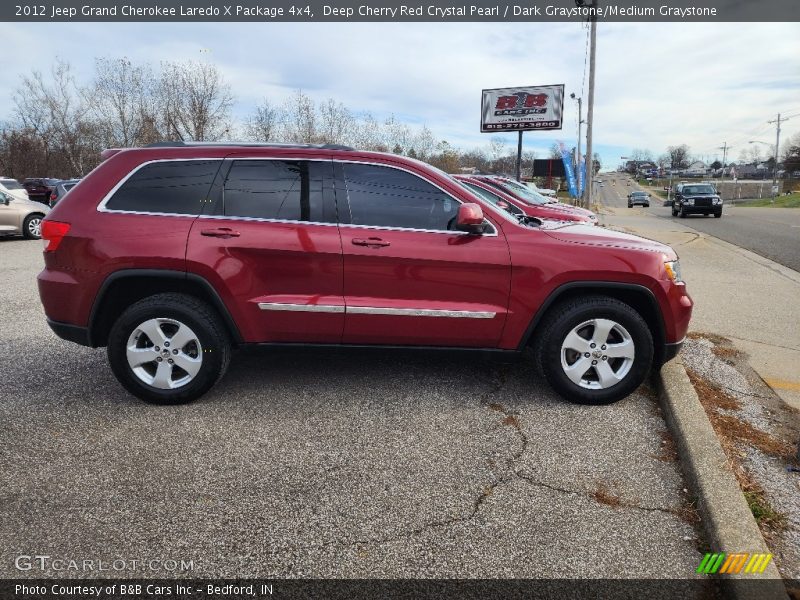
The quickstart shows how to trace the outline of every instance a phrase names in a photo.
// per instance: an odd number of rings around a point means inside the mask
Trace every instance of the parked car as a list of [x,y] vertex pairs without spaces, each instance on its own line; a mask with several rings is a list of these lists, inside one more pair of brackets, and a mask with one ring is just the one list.
[[515,215],[525,215],[539,219],[544,219],[557,221],[580,222],[591,225],[595,223],[588,216],[569,211],[565,211],[559,208],[556,203],[548,202],[537,204],[526,202],[515,196],[474,176],[455,175],[454,178],[466,185],[468,189],[487,201]]
[[683,183],[676,186],[675,195],[672,205],[672,217],[678,216],[684,218],[690,214],[697,214],[708,215],[713,214],[715,218],[721,218],[723,205],[723,201],[714,187],[710,184],[693,184]]
[[582,208],[559,202],[553,199],[545,197],[524,186],[520,186],[514,181],[503,177],[495,176],[475,176],[476,178],[493,186],[525,203],[538,206],[543,206],[575,215],[586,217],[595,224],[597,223],[597,217],[593,212]]
[[37,202],[13,196],[8,191],[0,191],[0,234],[7,235],[22,235],[29,239],[41,239],[41,225],[43,218],[49,213],[49,208]]
[[525,184],[527,187],[540,194],[547,197],[555,197],[557,193],[556,190],[551,189],[547,188],[540,188],[533,182],[526,182]]
[[30,199],[45,203],[46,205],[49,201],[50,195],[57,184],[59,180],[51,178],[26,178],[22,184],[28,193]]
[[194,400],[222,380],[235,347],[290,344],[431,347],[497,351],[517,355],[532,345],[531,357],[553,389],[571,401],[596,405],[617,401],[638,388],[653,367],[676,354],[687,332],[692,307],[673,248],[631,234],[578,224],[524,222],[470,192],[452,177],[422,162],[394,154],[356,151],[337,146],[175,143],[103,152],[101,164],[55,206],[42,224],[45,266],[37,281],[48,324],[62,338],[92,347],[106,346],[112,371],[129,392],[149,402],[172,404]]
[[639,191],[632,191],[628,196],[628,208],[631,208],[636,205],[641,205],[645,207],[650,207],[650,196],[647,192]]
[[49,205],[51,208],[55,206],[58,201],[71,189],[80,182],[80,179],[61,180],[56,184],[50,196]]
[[12,178],[0,177],[0,191],[5,192],[16,198],[23,200],[29,200],[28,192],[25,189],[17,180]]

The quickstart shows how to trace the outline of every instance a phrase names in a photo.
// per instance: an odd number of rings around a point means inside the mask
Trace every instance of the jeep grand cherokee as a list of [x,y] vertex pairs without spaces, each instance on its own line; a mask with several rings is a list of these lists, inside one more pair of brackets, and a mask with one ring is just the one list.
[[106,346],[111,368],[123,387],[146,402],[179,403],[198,398],[224,377],[234,347],[287,344],[440,347],[519,353],[532,345],[531,355],[551,386],[570,401],[592,404],[611,403],[631,393],[652,368],[676,353],[686,333],[692,308],[674,250],[660,243],[594,226],[548,223],[500,210],[429,164],[391,154],[355,151],[337,146],[303,146],[167,143],[144,148],[105,151],[103,162],[58,203],[42,224],[45,266],[37,281],[49,325],[62,338],[93,347]]

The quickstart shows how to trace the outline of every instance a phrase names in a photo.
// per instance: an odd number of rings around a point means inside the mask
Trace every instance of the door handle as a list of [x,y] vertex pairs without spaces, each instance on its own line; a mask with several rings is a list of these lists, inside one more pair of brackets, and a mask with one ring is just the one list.
[[391,246],[389,242],[377,237],[371,237],[366,239],[360,238],[354,238],[351,240],[353,245],[362,246],[372,247],[374,248]]
[[208,229],[201,230],[201,236],[214,237],[226,239],[234,237],[239,237],[240,233],[229,228],[225,227],[220,227],[222,228]]

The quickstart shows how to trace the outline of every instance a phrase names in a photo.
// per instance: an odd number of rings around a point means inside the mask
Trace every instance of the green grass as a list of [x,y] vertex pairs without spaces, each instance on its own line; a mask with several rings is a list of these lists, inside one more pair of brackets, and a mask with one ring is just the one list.
[[800,192],[795,192],[787,196],[777,196],[773,204],[771,197],[763,198],[752,201],[737,202],[737,205],[743,207],[769,207],[792,208],[800,208]]

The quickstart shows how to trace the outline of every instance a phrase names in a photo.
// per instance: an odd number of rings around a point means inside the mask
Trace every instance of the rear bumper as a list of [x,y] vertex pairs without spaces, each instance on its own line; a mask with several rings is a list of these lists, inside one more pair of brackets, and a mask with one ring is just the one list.
[[49,326],[58,337],[71,342],[86,346],[92,346],[88,328],[51,320],[48,317],[47,322]]

